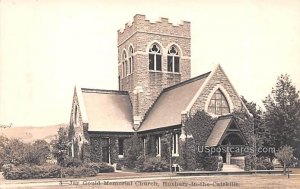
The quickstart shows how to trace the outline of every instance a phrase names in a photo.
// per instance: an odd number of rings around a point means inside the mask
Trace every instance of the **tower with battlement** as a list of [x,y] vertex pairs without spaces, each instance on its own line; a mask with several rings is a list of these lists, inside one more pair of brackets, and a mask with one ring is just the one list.
[[132,23],[127,23],[122,31],[118,30],[118,68],[119,90],[124,91],[128,91],[133,107],[133,118],[136,129],[144,118],[146,113],[155,101],[163,89],[186,80],[190,78],[191,72],[191,64],[190,60],[191,54],[191,37],[190,22],[183,21],[180,25],[174,25],[169,22],[167,18],[162,18],[156,22],[151,22],[143,15],[135,15]]

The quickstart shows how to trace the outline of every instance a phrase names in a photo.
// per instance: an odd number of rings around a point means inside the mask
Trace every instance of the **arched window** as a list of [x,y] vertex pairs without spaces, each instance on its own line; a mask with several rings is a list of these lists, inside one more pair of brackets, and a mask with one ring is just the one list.
[[168,62],[167,69],[168,72],[179,72],[179,70],[180,64],[179,66],[180,59],[178,51],[178,50],[173,44],[173,47],[172,45],[168,51],[167,62]]
[[132,46],[130,46],[129,49],[129,74],[133,73],[133,67],[134,61],[133,56],[134,50]]
[[219,88],[213,95],[210,101],[208,108],[208,112],[217,115],[222,115],[230,113],[230,111],[228,103],[224,95]]
[[124,49],[122,56],[122,74],[123,78],[127,76],[128,74],[128,67],[127,58],[127,54],[125,50]]
[[161,62],[162,57],[160,47],[156,44],[154,44],[150,47],[149,52],[149,70],[160,71],[162,70],[162,66]]

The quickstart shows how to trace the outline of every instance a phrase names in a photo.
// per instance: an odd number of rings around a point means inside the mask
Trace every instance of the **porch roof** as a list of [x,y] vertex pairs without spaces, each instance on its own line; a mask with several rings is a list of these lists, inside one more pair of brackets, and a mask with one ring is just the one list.
[[219,145],[221,139],[227,128],[231,122],[232,117],[226,117],[224,118],[218,119],[210,135],[205,144],[205,146],[215,146]]

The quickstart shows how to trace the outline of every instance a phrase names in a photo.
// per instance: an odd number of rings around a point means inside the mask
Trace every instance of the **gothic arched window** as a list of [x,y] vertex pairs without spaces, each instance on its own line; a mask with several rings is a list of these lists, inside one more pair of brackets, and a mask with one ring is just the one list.
[[179,72],[180,62],[179,64],[180,60],[179,53],[178,54],[178,50],[173,44],[173,47],[172,45],[168,51],[167,62],[168,63],[167,67],[167,71],[170,72]]
[[149,70],[160,71],[162,70],[162,62],[161,64],[162,57],[160,47],[156,44],[154,44],[150,47],[149,52]]
[[210,101],[208,108],[208,112],[217,115],[222,115],[230,113],[230,109],[227,101],[224,95],[220,89],[218,89],[213,95]]
[[122,56],[122,74],[123,78],[127,76],[128,74],[128,67],[127,58],[127,54],[125,50],[124,49]]
[[133,73],[133,66],[134,62],[133,55],[134,51],[133,46],[130,46],[129,49],[129,74]]

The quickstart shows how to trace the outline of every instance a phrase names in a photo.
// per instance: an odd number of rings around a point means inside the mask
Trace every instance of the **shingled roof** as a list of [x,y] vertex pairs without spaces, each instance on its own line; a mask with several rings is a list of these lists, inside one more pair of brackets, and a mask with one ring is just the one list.
[[163,90],[161,94],[155,102],[154,104],[147,114],[144,120],[139,129],[139,131],[143,131],[161,128],[178,125],[182,124],[181,123],[181,112],[184,111],[206,79],[209,76],[210,72],[204,74],[172,86]]
[[93,89],[81,88],[83,103],[85,107],[88,122],[89,126],[89,131],[114,132],[133,132],[132,107],[128,93],[123,91],[101,90],[97,89]]
[[205,146],[215,146],[219,145],[219,143],[222,137],[231,121],[232,118],[230,117],[224,117],[226,118],[218,119],[210,135],[205,144]]

